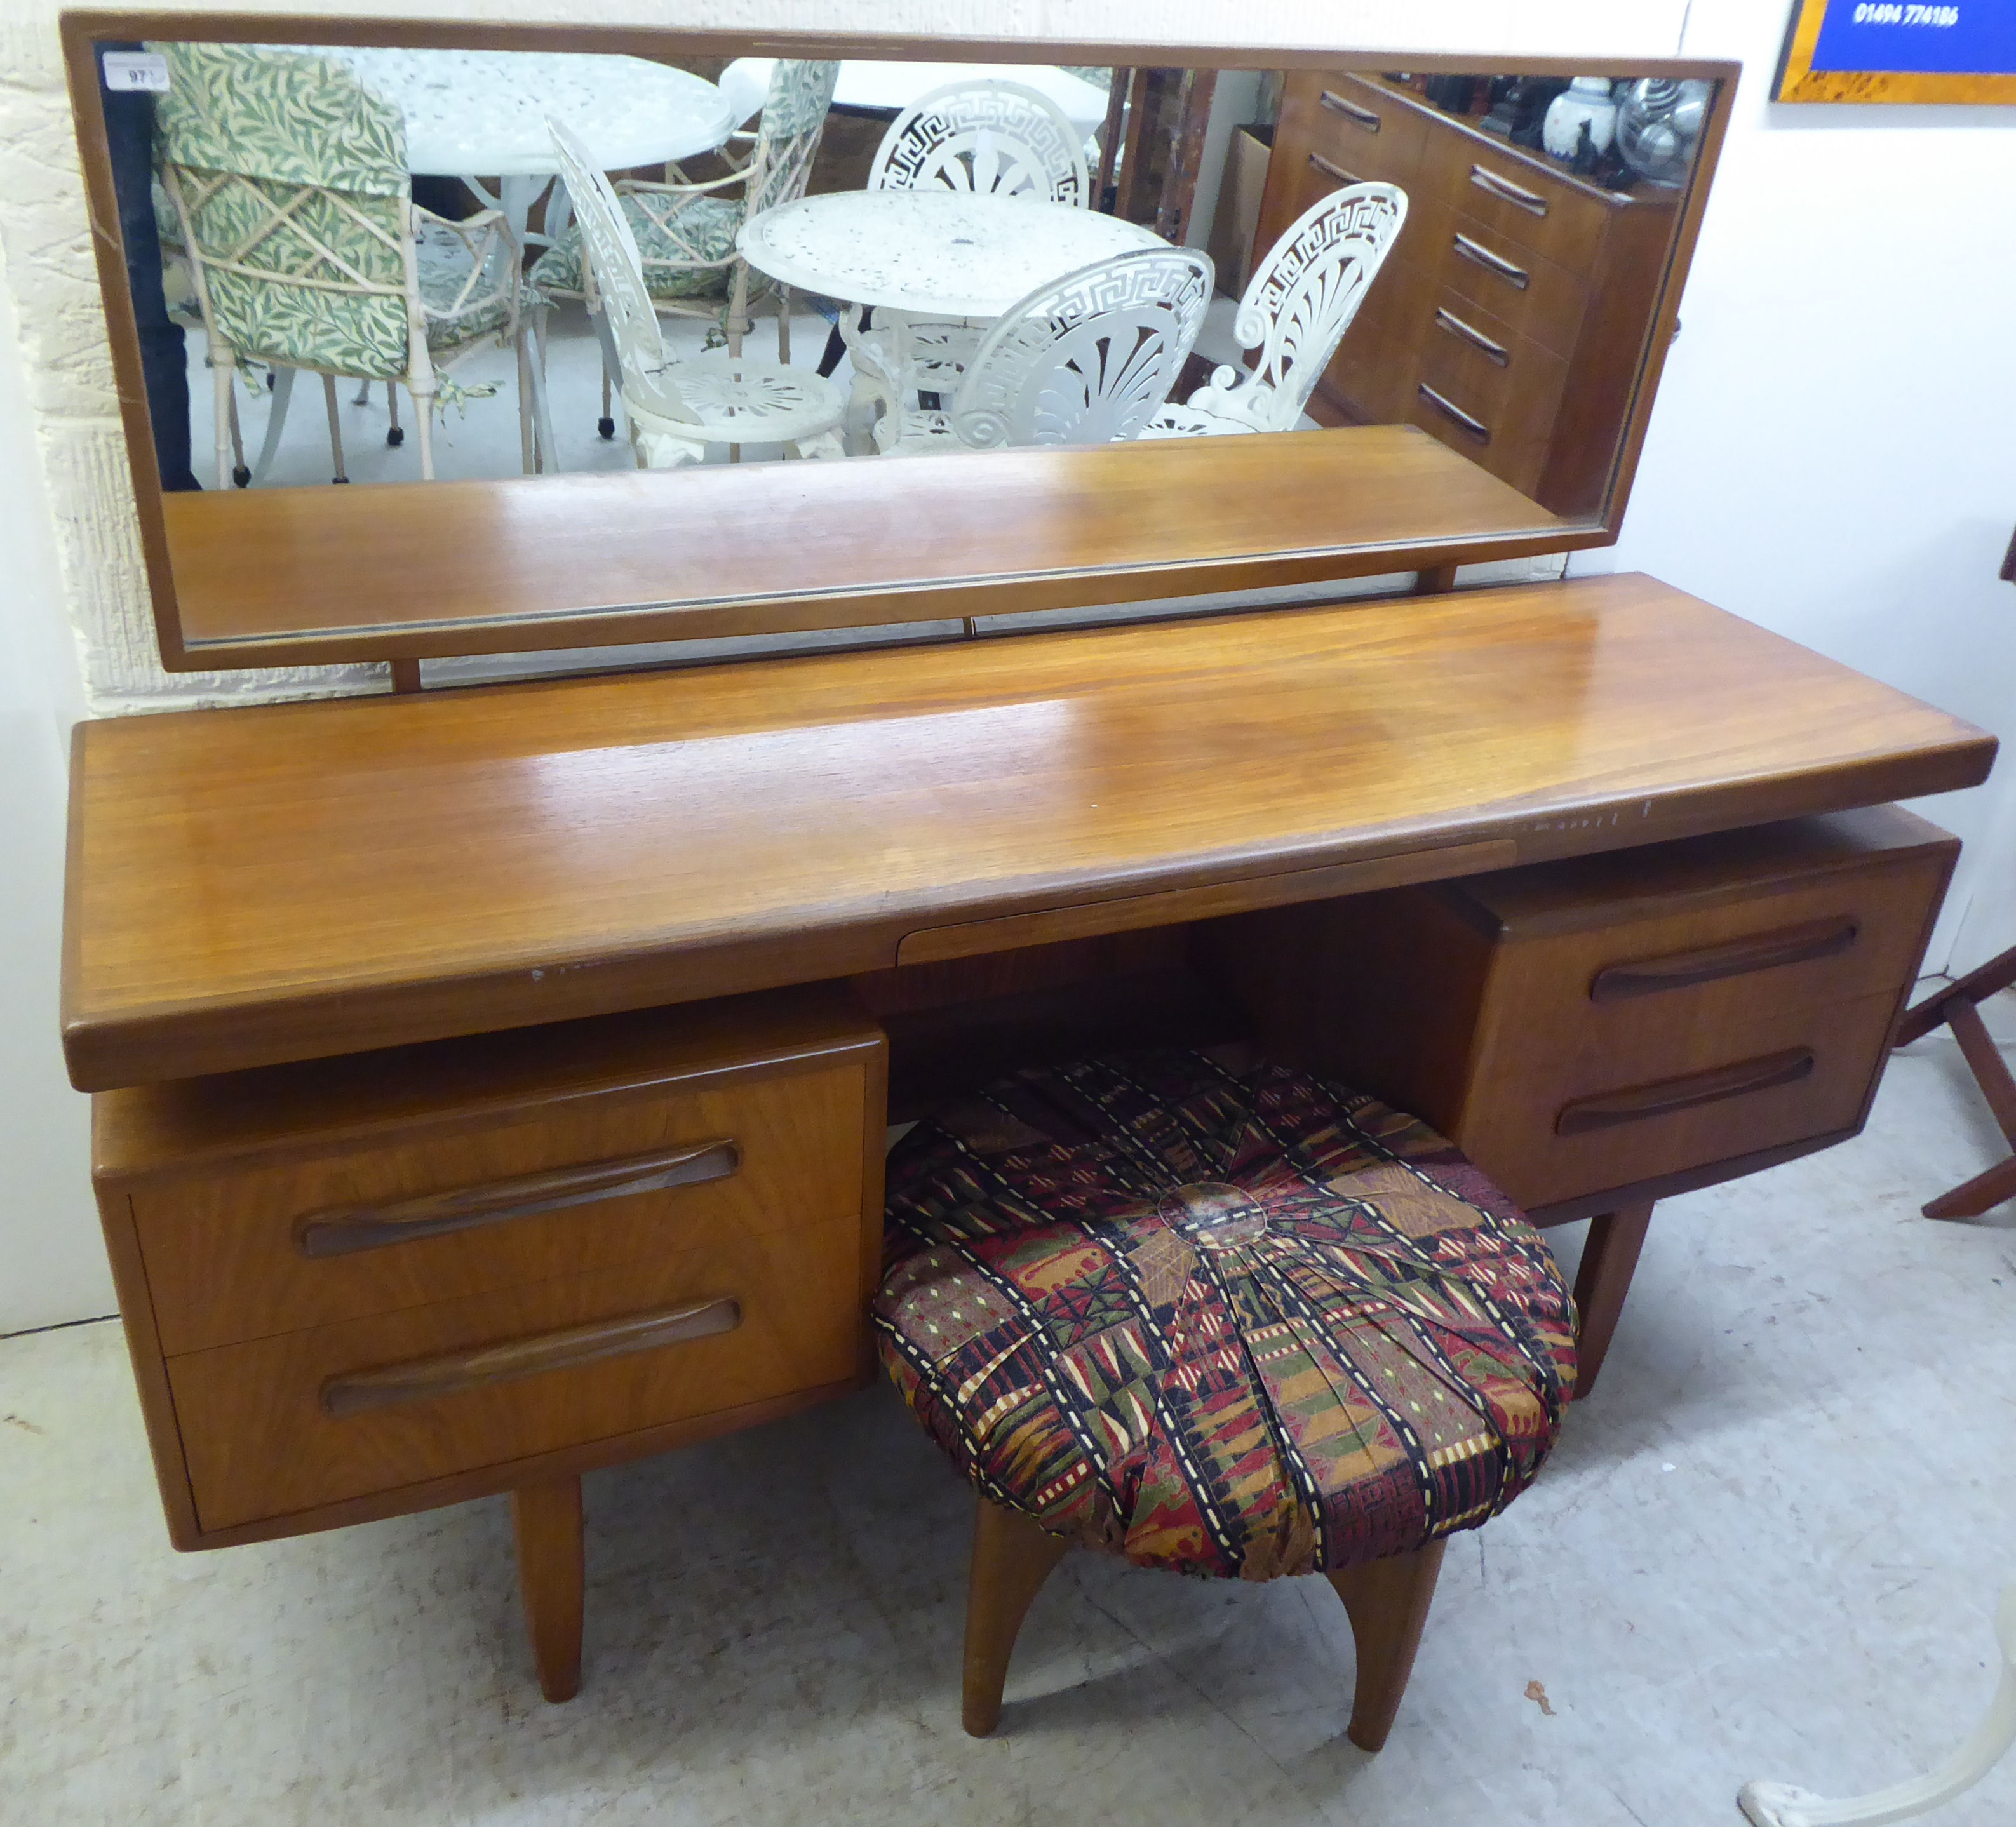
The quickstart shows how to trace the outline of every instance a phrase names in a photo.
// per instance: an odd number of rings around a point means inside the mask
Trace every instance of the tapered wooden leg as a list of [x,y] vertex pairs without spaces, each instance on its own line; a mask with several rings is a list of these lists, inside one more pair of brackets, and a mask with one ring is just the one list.
[[1575,1396],[1579,1400],[1590,1395],[1607,1351],[1629,1287],[1654,1207],[1648,1203],[1592,1218],[1576,1281],[1574,1296],[1579,1318],[1577,1346],[1579,1369]]
[[2016,1157],[2005,1160],[1921,1207],[1924,1217],[1941,1219],[1977,1217],[2016,1195]]
[[1387,1739],[1406,1686],[1432,1600],[1445,1544],[1438,1539],[1413,1553],[1375,1561],[1327,1576],[1341,1599],[1350,1618],[1356,1650],[1355,1691],[1348,1735],[1352,1742],[1367,1752],[1377,1752]]
[[581,1491],[579,1477],[570,1477],[515,1490],[510,1494],[521,1598],[542,1694],[549,1703],[573,1699],[580,1686],[585,1577]]
[[977,1505],[970,1575],[963,1684],[963,1725],[970,1735],[986,1736],[998,1725],[1007,1667],[1021,1624],[1035,1596],[1067,1548],[1066,1541],[1045,1531],[1028,1517],[981,1498]]

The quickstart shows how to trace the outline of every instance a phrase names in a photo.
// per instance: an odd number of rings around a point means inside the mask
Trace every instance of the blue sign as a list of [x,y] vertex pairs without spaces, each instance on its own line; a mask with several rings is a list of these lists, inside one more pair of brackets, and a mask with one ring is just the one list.
[[1809,65],[1814,73],[1913,73],[1959,75],[2001,75],[2016,73],[2016,0],[1948,0],[1943,4],[1904,3],[1904,0],[1831,0]]

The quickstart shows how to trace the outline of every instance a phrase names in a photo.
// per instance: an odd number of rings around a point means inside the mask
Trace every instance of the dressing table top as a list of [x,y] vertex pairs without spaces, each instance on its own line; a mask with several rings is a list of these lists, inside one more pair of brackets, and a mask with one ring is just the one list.
[[1971,726],[1648,577],[1626,576],[1440,596],[572,682],[100,721],[81,727],[74,765],[64,973],[64,1044],[74,1082],[91,1090],[652,1005],[1624,846],[1969,786],[1986,777],[1995,743]]

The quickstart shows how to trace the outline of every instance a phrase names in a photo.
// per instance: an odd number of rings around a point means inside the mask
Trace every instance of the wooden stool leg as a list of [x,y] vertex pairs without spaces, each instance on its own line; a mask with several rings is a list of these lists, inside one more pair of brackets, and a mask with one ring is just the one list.
[[1439,1539],[1412,1553],[1375,1561],[1326,1576],[1346,1606],[1357,1651],[1355,1693],[1348,1737],[1366,1752],[1377,1753],[1387,1739],[1406,1689],[1431,1606],[1445,1545]]
[[549,1703],[573,1699],[580,1686],[585,1577],[581,1491],[578,1476],[518,1489],[510,1494],[521,1599],[542,1694]]
[[967,1733],[978,1737],[989,1735],[998,1724],[1007,1667],[1021,1624],[1035,1596],[1066,1550],[1067,1543],[1044,1530],[1027,1516],[982,1499],[977,1504],[970,1576],[963,1680],[963,1723]]
[[1921,1207],[1922,1215],[1931,1219],[1948,1219],[1980,1216],[1995,1206],[2016,1196],[2016,1156],[2005,1160]]
[[1577,1277],[1574,1297],[1578,1314],[1577,1347],[1579,1369],[1575,1396],[1579,1401],[1591,1394],[1614,1334],[1636,1265],[1654,1207],[1651,1203],[1592,1218]]

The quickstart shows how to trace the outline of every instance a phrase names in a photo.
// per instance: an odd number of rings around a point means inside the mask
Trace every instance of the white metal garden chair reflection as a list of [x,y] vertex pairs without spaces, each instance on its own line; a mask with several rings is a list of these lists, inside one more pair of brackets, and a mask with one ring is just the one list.
[[[747,220],[805,194],[839,73],[838,62],[780,60],[774,66],[756,130],[729,136],[749,146],[747,162],[723,177],[700,182],[625,180],[613,189],[644,274],[648,295],[658,312],[717,322],[735,356],[751,327],[751,307],[767,297],[777,310],[779,361],[789,362],[791,293],[751,269],[736,250],[736,233]],[[584,269],[581,232],[570,226],[534,266],[533,282],[543,300],[582,300],[592,317],[599,310],[592,264]],[[609,397],[614,362],[605,359],[602,433],[610,437]]]
[[1136,437],[1157,413],[1193,347],[1213,292],[1213,267],[1208,256],[1193,250],[1159,247],[1127,252],[1078,269],[1033,291],[994,324],[967,365],[948,409],[910,408],[891,454],[910,455],[1008,446],[1097,444]]
[[1183,405],[1170,404],[1142,433],[1146,437],[1294,430],[1319,378],[1333,358],[1404,225],[1408,205],[1405,193],[1391,184],[1363,182],[1327,194],[1291,225],[1259,263],[1238,306],[1233,329],[1242,350],[1259,351],[1251,368],[1222,367]]
[[[1082,208],[1089,206],[1091,182],[1082,137],[1059,107],[1035,88],[1003,81],[968,81],[941,85],[916,99],[890,126],[877,149],[866,181],[866,189],[941,189],[1028,198]],[[869,415],[909,410],[915,401],[898,400],[895,376],[902,371],[905,352],[896,346],[902,340],[918,385],[927,393],[951,394],[988,328],[986,320],[905,318],[902,323],[864,327],[862,308],[855,305],[841,320],[855,376],[854,405]]]
[[551,126],[559,166],[572,202],[579,245],[617,360],[623,405],[639,467],[666,468],[703,462],[709,444],[742,444],[778,443],[800,458],[841,458],[846,455],[837,431],[847,405],[839,387],[815,373],[725,351],[702,354],[675,363],[668,355],[635,238],[616,192],[577,136],[556,120]]

